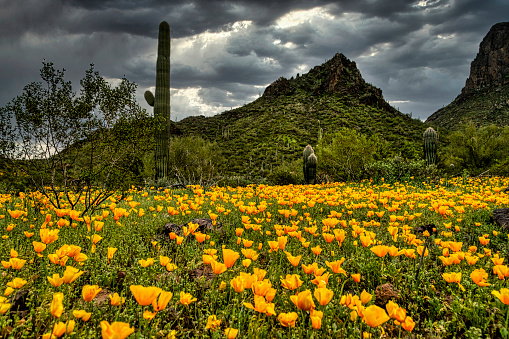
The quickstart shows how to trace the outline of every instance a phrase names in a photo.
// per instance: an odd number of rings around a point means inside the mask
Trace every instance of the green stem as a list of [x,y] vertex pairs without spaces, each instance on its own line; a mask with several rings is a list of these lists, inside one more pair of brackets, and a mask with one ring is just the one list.
[[340,293],[339,296],[341,298],[343,291],[345,285],[349,278],[347,276],[341,287]]
[[[505,327],[506,330],[507,331],[509,316],[509,307],[508,307],[506,312]],[[507,332],[506,332],[506,336],[504,337],[507,337]]]

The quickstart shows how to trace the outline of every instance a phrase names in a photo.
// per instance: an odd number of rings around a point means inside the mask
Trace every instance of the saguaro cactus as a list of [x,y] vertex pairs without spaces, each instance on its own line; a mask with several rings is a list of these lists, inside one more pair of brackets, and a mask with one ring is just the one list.
[[154,157],[155,161],[155,180],[168,176],[169,164],[168,155],[169,147],[170,127],[171,123],[170,118],[170,35],[170,28],[168,22],[164,21],[159,24],[158,51],[156,67],[156,83],[155,96],[149,91],[145,91],[145,98],[148,104],[154,108],[154,115],[157,126],[155,132],[155,137],[156,145]]
[[436,131],[432,127],[428,127],[425,131],[423,135],[423,147],[425,160],[427,165],[432,165],[436,164],[437,154],[437,149],[438,135]]
[[316,180],[317,156],[316,158],[316,155],[313,153],[308,157],[307,162],[307,166],[309,183],[313,183],[314,184]]
[[312,182],[314,183],[316,178],[316,174],[317,160],[316,156],[315,156],[313,148],[309,145],[308,145],[304,148],[303,155],[303,171],[306,184],[308,184]]

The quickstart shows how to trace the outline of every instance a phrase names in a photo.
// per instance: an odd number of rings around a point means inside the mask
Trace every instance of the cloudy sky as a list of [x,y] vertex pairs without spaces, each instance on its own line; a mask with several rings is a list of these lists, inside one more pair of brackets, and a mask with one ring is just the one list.
[[142,106],[152,111],[143,99],[143,91],[155,88],[158,25],[165,19],[171,26],[171,90],[172,120],[180,120],[187,116],[201,114],[209,116],[249,103],[262,94],[266,86],[281,76],[290,77],[323,63],[339,52],[356,62],[365,80],[382,89],[385,99],[403,112],[424,119],[436,110],[449,103],[459,94],[469,73],[470,64],[476,55],[482,39],[495,23],[508,20],[509,1],[505,0],[257,0],[199,0],[193,1],[160,0],[0,0],[0,107],[22,93],[24,85],[40,80],[39,72],[43,60],[53,62],[57,69],[66,68],[66,79],[73,81],[73,90],[79,90],[79,82],[92,62],[102,76],[114,83],[124,76],[138,84],[138,100]]

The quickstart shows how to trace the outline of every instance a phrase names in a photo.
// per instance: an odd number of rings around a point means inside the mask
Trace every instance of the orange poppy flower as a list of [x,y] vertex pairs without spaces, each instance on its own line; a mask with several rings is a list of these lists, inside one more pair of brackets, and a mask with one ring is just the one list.
[[108,247],[107,250],[107,260],[109,264],[110,260],[112,260],[114,255],[117,250],[117,248]]
[[269,316],[276,315],[274,308],[275,307],[273,303],[267,302],[265,298],[263,296],[255,295],[254,298],[254,306],[250,303],[244,302],[243,305],[248,308],[260,313],[263,313]]
[[73,310],[72,315],[73,313],[73,316],[86,322],[87,321],[90,319],[92,313],[87,312],[84,310]]
[[62,314],[64,310],[63,303],[64,294],[60,292],[58,292],[53,294],[53,298],[50,307],[51,314],[58,319]]
[[58,238],[59,229],[50,230],[50,229],[45,228],[41,228],[40,231],[40,237],[42,242],[46,244],[50,244],[57,240]]
[[152,305],[155,312],[157,312],[165,309],[172,298],[173,297],[173,293],[168,291],[161,291],[156,302],[156,299],[153,300]]
[[314,293],[315,298],[316,298],[320,305],[324,306],[328,304],[333,297],[334,293],[333,291],[328,289],[324,287],[320,287],[315,290]]
[[9,261],[11,269],[12,268],[18,270],[22,268],[25,264],[26,262],[27,261],[22,259],[16,258],[11,258]]
[[221,321],[218,319],[217,319],[216,315],[210,315],[207,320],[207,323],[205,327],[206,331],[208,329],[214,330],[220,327]]
[[63,283],[63,279],[60,277],[58,273],[54,273],[52,277],[48,276],[47,278],[50,283],[55,287],[59,287]]
[[480,268],[481,269],[477,269],[471,272],[470,276],[474,283],[482,287],[486,286],[490,286],[492,284],[487,283],[486,280],[488,278],[488,274],[484,269]]
[[119,294],[115,292],[114,294],[109,294],[110,301],[111,305],[116,306],[120,306],[120,305],[125,303],[125,298],[118,295]]
[[302,257],[302,255],[296,256],[291,255],[291,253],[285,251],[284,253],[286,254],[287,258],[292,265],[292,266],[296,267],[298,266],[300,261]]
[[291,301],[301,310],[306,311],[308,311],[315,308],[315,306],[311,295],[311,291],[310,290],[306,290],[294,295],[290,296]]
[[401,322],[401,327],[407,331],[410,332],[414,329],[415,325],[415,323],[412,319],[411,317],[407,316],[404,321],[405,322]]
[[462,291],[464,291],[465,290],[463,286],[461,285],[461,281],[462,273],[460,272],[452,272],[448,273],[443,273],[442,276],[448,283],[458,283],[458,284]]
[[152,304],[152,303],[158,296],[161,293],[162,289],[154,286],[145,287],[141,285],[132,285],[131,284],[130,289],[136,300],[141,306],[146,306]]
[[71,266],[66,266],[66,269],[63,275],[63,282],[68,284],[73,282],[85,272]]
[[383,257],[388,253],[389,249],[389,247],[384,245],[378,245],[370,248],[370,250],[374,253],[379,257]]
[[197,242],[201,243],[205,241],[207,236],[205,236],[207,235],[200,232],[195,232],[194,234],[195,238],[197,241]]
[[241,255],[237,252],[233,251],[234,250],[224,248],[223,251],[223,261],[227,268],[232,268],[235,262],[240,256]]
[[71,320],[66,323],[62,322],[59,322],[54,325],[53,330],[52,332],[53,336],[60,337],[64,335],[65,333],[69,334],[73,331],[75,324],[75,320]]
[[255,250],[247,248],[248,249],[241,249],[241,252],[246,258],[251,259],[254,261],[256,261],[257,260],[259,255]]
[[226,265],[222,263],[218,262],[214,260],[211,263],[211,267],[213,272],[218,275],[225,272],[227,269]]
[[264,296],[268,293],[269,289],[273,286],[272,285],[270,281],[271,280],[265,279],[261,281],[257,281],[253,283],[251,288],[253,292],[255,295]]
[[279,249],[284,250],[287,243],[287,237],[285,236],[279,236],[277,240]]
[[277,318],[281,325],[285,327],[295,327],[295,324],[298,317],[298,314],[294,312],[289,312],[291,313],[280,313]]
[[312,327],[315,329],[320,329],[323,316],[323,312],[315,310],[311,310],[310,315],[310,316],[312,323]]
[[107,339],[124,339],[133,333],[135,329],[130,327],[129,323],[119,322],[114,322],[111,324],[106,321],[101,321],[100,324],[101,328],[102,338]]
[[242,276],[238,276],[234,278],[230,281],[231,288],[232,287],[237,293],[239,293],[243,292],[245,288],[244,285],[244,279]]
[[311,248],[312,251],[315,255],[319,255],[320,254],[322,250],[320,246],[318,244],[318,246]]
[[377,327],[381,325],[390,319],[385,310],[375,305],[371,305],[363,310],[363,319],[366,323],[368,325],[371,327]]
[[153,265],[155,261],[154,260],[153,258],[148,258],[146,259],[139,259],[139,262],[142,267],[147,267]]
[[283,287],[289,290],[294,290],[300,287],[303,283],[303,281],[301,280],[299,275],[295,274],[289,275],[291,274],[287,274],[285,279],[281,279],[281,283]]
[[82,293],[83,299],[88,302],[92,301],[102,289],[99,286],[95,285],[85,285],[84,287],[83,285]]
[[186,293],[182,291],[181,293],[180,291],[180,303],[187,306],[188,305],[197,300],[197,298],[193,298],[192,294]]
[[226,328],[225,331],[225,335],[227,339],[235,339],[237,337],[238,333],[238,329],[230,328]]
[[372,299],[372,295],[364,290],[363,291],[360,297],[361,303],[365,305],[366,304]]
[[328,280],[330,276],[330,273],[328,272],[318,276],[316,274],[315,276],[315,280],[314,278],[311,282],[316,285],[320,287],[325,286],[328,284]]
[[339,260],[338,260],[331,262],[326,261],[326,266],[327,266],[331,269],[333,273],[346,275],[346,271],[343,269],[341,267],[342,263],[346,260],[344,257]]
[[501,290],[499,291],[493,290],[495,291],[490,292],[494,295],[502,302],[506,305],[509,305],[509,289],[505,288],[501,288]]

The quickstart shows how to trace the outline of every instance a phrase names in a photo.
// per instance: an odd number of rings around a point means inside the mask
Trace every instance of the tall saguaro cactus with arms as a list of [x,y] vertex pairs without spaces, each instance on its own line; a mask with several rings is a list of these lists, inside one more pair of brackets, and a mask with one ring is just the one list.
[[171,121],[170,120],[170,28],[168,22],[164,21],[159,24],[158,51],[156,67],[156,83],[155,96],[149,91],[145,91],[145,98],[148,104],[154,108],[154,116],[156,120],[157,127],[155,133],[155,138],[156,144],[154,157],[155,161],[155,180],[162,178],[168,177],[169,166],[168,159],[170,128]]

